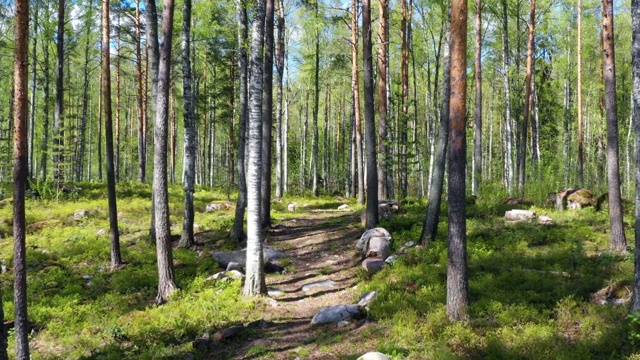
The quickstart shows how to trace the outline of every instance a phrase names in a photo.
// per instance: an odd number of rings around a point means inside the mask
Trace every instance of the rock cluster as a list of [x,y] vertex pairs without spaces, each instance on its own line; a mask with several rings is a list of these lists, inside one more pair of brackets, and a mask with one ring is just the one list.
[[363,253],[364,259],[361,266],[370,274],[374,274],[382,269],[385,264],[385,260],[391,255],[391,249],[390,247],[392,238],[389,232],[383,228],[379,227],[377,228],[369,229],[363,233],[356,245],[356,248],[361,249]]

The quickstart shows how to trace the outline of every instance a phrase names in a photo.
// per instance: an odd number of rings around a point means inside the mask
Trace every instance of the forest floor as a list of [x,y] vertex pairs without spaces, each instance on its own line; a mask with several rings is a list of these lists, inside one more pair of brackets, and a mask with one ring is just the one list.
[[[270,230],[267,237],[267,245],[283,252],[286,256],[287,269],[283,275],[267,275],[267,285],[270,290],[276,289],[283,292],[264,299],[263,319],[267,321],[266,326],[237,341],[233,341],[210,358],[213,359],[294,359],[299,358],[316,359],[352,359],[376,348],[375,339],[370,332],[378,331],[376,322],[367,319],[353,320],[339,327],[334,323],[327,325],[311,325],[311,320],[316,312],[323,307],[356,303],[361,293],[358,286],[361,251],[354,246],[362,232],[359,218],[351,212],[313,211],[302,214],[300,217],[283,222],[284,228]],[[303,290],[303,286],[319,282],[333,282],[328,287],[318,286]]]

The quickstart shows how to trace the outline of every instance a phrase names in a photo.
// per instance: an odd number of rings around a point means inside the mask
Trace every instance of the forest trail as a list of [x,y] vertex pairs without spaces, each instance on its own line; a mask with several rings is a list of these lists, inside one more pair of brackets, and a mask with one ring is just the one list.
[[[269,290],[277,289],[283,292],[278,295],[272,294],[264,299],[263,319],[268,322],[266,327],[250,333],[245,337],[224,345],[221,353],[214,354],[211,359],[342,359],[355,358],[362,354],[365,347],[375,349],[375,344],[366,344],[367,340],[361,339],[360,332],[375,323],[365,320],[353,320],[346,326],[340,328],[335,324],[311,326],[310,322],[315,313],[322,307],[355,303],[362,292],[357,286],[358,280],[357,274],[360,264],[360,251],[353,246],[363,231],[359,224],[360,218],[351,212],[308,212],[298,218],[282,222],[287,228],[270,230],[267,236],[267,244],[285,253],[290,262],[284,275],[268,274],[266,279]],[[314,286],[308,289],[304,286],[321,281],[330,286]]]

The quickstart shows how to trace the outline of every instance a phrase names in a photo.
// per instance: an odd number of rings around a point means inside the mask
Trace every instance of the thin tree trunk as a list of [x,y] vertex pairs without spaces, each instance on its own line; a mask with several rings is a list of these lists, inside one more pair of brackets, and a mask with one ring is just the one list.
[[[43,68],[44,78],[44,93],[43,116],[43,126],[41,150],[41,158],[40,179],[43,183],[47,180],[47,176],[49,152],[48,144],[49,142],[49,115],[50,93],[50,70],[49,47],[48,41],[43,41],[43,46],[44,64]],[[45,6],[45,17],[49,19],[49,6]]]
[[167,153],[169,102],[170,72],[174,7],[174,0],[165,0],[164,5],[162,27],[163,39],[161,47],[161,55],[158,69],[157,100],[154,134],[154,160],[153,197],[155,213],[155,226],[159,281],[158,282],[158,294],[155,301],[159,304],[166,302],[168,298],[176,289],[173,263],[169,216],[169,206],[167,176]]
[[[89,70],[89,54],[91,43],[90,44],[91,36],[91,28],[93,12],[90,10],[87,16],[86,30],[85,57],[83,71],[83,78],[82,113],[80,127],[80,144],[76,160],[75,179],[78,182],[82,180],[85,150],[86,144],[86,136],[87,110],[89,101],[88,96],[89,80],[88,76]],[[92,6],[90,1],[89,7],[91,10]]]
[[184,0],[183,23],[182,60],[183,82],[184,114],[184,148],[185,152],[184,157],[184,213],[183,228],[181,238],[179,242],[179,247],[188,248],[195,246],[194,233],[194,203],[196,159],[196,139],[195,108],[192,86],[193,81],[192,77],[190,57],[191,37],[191,21],[192,5],[191,0]]
[[435,162],[432,179],[430,183],[428,198],[427,212],[420,238],[420,242],[425,245],[429,245],[430,241],[434,241],[437,234],[437,228],[440,211],[446,166],[449,134],[450,130],[449,125],[450,80],[450,56],[451,32],[447,21],[444,46],[443,87],[443,95],[440,112],[439,121],[440,121],[436,148]]
[[115,66],[116,70],[116,103],[115,126],[115,145],[114,149],[115,157],[114,159],[115,163],[115,177],[116,181],[120,181],[121,161],[121,107],[121,54],[121,38],[120,31],[121,27],[120,20],[120,13],[117,11],[116,49],[116,62]]
[[[32,77],[31,100],[31,110],[28,131],[29,131],[28,148],[28,176],[30,179],[34,178],[35,169],[34,158],[35,124],[35,117],[37,102],[36,97],[37,87],[37,38],[38,40],[37,27],[39,24],[38,18],[39,12],[39,1],[34,1],[35,8],[33,12],[34,14],[34,18],[32,54]],[[0,318],[1,322],[3,318]],[[0,349],[0,355],[2,352]],[[0,331],[2,331],[1,327]]]
[[508,31],[508,25],[507,4],[506,0],[502,0],[503,14],[503,64],[502,68],[504,80],[504,108],[505,114],[504,129],[505,137],[504,141],[505,145],[504,149],[505,157],[505,184],[509,193],[511,193],[513,189],[514,176],[513,171],[512,135],[510,109],[510,95],[509,70],[509,54]]
[[63,153],[64,149],[63,111],[64,95],[64,40],[65,8],[65,0],[58,0],[58,16],[56,44],[57,48],[56,77],[56,95],[54,121],[54,154],[53,158],[54,168],[54,182],[56,187],[60,187],[64,181],[64,157]]
[[373,228],[378,225],[378,190],[376,148],[375,123],[374,96],[373,65],[371,30],[371,15],[370,0],[364,0],[362,9],[363,17],[362,25],[363,49],[364,86],[365,108],[365,137],[367,156],[367,169],[366,167],[367,187],[366,226],[367,230]]
[[611,232],[611,238],[610,246],[612,250],[622,253],[626,253],[626,240],[624,231],[622,209],[619,168],[618,151],[618,137],[615,69],[614,36],[613,0],[603,0],[603,5],[602,12],[603,16],[602,27],[603,49],[604,60],[603,65],[605,89],[605,102],[607,130],[607,175],[609,191],[609,209]]
[[141,40],[142,34],[141,29],[140,6],[140,0],[136,0],[135,24],[136,28],[136,48],[137,92],[137,106],[138,128],[138,182],[145,182],[146,178],[146,140],[145,117],[143,91],[142,59],[141,50]]
[[316,23],[315,26],[315,52],[314,87],[314,97],[313,120],[312,158],[312,173],[313,178],[312,183],[312,190],[313,196],[319,196],[318,181],[318,170],[319,164],[318,143],[319,139],[318,130],[319,95],[320,90],[319,88],[320,46],[320,30],[318,29],[319,25],[319,0],[315,0],[314,6]]
[[262,245],[261,210],[261,165],[262,159],[261,155],[262,127],[261,118],[263,113],[262,102],[263,90],[262,86],[263,76],[263,63],[262,52],[264,44],[265,22],[265,3],[261,0],[256,0],[255,4],[252,30],[251,53],[251,79],[249,93],[249,150],[247,176],[247,190],[248,195],[247,208],[247,231],[246,276],[243,292],[244,296],[256,296],[266,292],[266,286],[263,267],[264,263]]
[[477,196],[482,179],[482,67],[481,63],[482,45],[482,5],[481,0],[476,0],[476,11],[475,24],[476,28],[475,41],[475,88],[476,92],[475,101],[474,128],[473,170],[472,174],[473,178],[472,185],[472,194]]
[[276,186],[275,197],[280,199],[283,195],[283,129],[282,125],[283,117],[283,89],[285,41],[284,43],[285,35],[284,0],[278,0],[277,21],[277,28],[278,32],[277,39],[277,46],[276,67],[278,79],[277,100],[277,108],[276,113],[277,117],[276,134]]
[[398,163],[398,178],[399,198],[404,199],[407,194],[407,154],[408,132],[408,120],[409,84],[409,30],[411,19],[411,10],[406,0],[402,0],[401,18],[401,100],[401,114],[398,120],[398,128],[395,130],[399,133]]
[[583,129],[582,106],[582,44],[581,40],[582,34],[582,1],[578,0],[577,31],[577,97],[578,105],[577,103],[578,126],[578,181],[580,187],[584,187],[584,160]]
[[388,41],[389,28],[388,0],[380,0],[379,11],[379,41],[377,62],[378,82],[377,94],[378,96],[378,127],[379,131],[378,148],[378,153],[380,158],[377,164],[378,178],[378,198],[385,201],[388,197],[387,188],[387,178],[386,171],[387,165],[390,161],[387,150],[387,114],[388,110],[387,105],[387,72],[388,66],[387,61]]
[[463,321],[468,318],[467,309],[469,304],[468,285],[466,239],[466,212],[465,203],[466,185],[465,181],[466,159],[466,59],[467,23],[467,5],[466,0],[453,0],[451,14],[451,75],[450,124],[451,137],[449,163],[448,201],[449,207],[449,236],[447,278],[447,313],[451,321]]
[[261,154],[262,158],[261,165],[261,199],[260,203],[261,207],[261,225],[263,229],[271,226],[271,195],[272,151],[271,147],[272,137],[273,113],[273,62],[274,40],[274,0],[266,0],[266,4],[264,37],[264,61],[262,105],[262,140],[261,145],[262,149]]
[[527,58],[525,82],[524,115],[521,131],[521,140],[519,156],[519,183],[520,197],[524,199],[525,193],[525,186],[526,178],[525,174],[528,125],[531,111],[531,87],[533,68],[534,39],[535,23],[535,0],[531,0],[530,18],[529,25],[529,34],[527,48]]
[[634,256],[635,260],[634,271],[634,285],[632,302],[631,307],[631,311],[640,311],[640,135],[640,105],[640,0],[632,0],[631,9],[633,33],[632,39],[632,49],[633,103],[632,114],[635,133],[635,188],[636,192],[635,197],[635,249]]
[[352,34],[352,39],[351,43],[352,49],[352,91],[353,107],[355,122],[355,140],[356,156],[355,161],[357,169],[357,200],[360,205],[365,204],[365,196],[363,155],[362,136],[361,126],[360,103],[359,75],[358,66],[358,32],[358,0],[352,0],[351,28]]
[[[14,72],[14,116],[13,121],[14,125],[13,134],[14,143],[13,154],[14,161],[13,178],[13,241],[14,257],[13,261],[14,269],[15,348],[15,358],[21,360],[30,359],[28,339],[29,329],[27,310],[27,279],[25,194],[28,171],[27,127],[28,119],[28,58],[29,0],[17,0],[15,13]],[[0,353],[6,353],[2,349]]]
[[[158,83],[158,75],[160,56],[159,52],[158,29],[158,18],[157,13],[156,0],[146,0],[145,13],[146,11],[146,37],[148,56],[150,65],[151,81],[151,100],[149,103],[149,117],[155,121],[157,115],[156,107],[157,105]],[[155,206],[154,193],[152,193],[149,239],[154,243],[156,239],[155,226]]]
[[240,242],[245,239],[245,235],[243,227],[244,221],[244,215],[247,204],[247,189],[245,171],[245,158],[246,140],[248,117],[247,99],[248,93],[247,84],[248,70],[246,49],[245,48],[248,32],[247,28],[248,24],[246,8],[242,0],[237,0],[238,23],[241,25],[238,28],[238,39],[239,53],[238,57],[239,79],[239,100],[238,104],[239,124],[239,135],[237,165],[238,177],[238,196],[236,206],[234,223],[230,233],[230,237]]

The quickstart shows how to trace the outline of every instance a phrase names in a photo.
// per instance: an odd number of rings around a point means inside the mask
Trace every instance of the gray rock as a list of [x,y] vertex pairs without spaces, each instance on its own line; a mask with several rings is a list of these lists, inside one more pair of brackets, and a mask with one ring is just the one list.
[[[239,264],[244,267],[246,260],[246,248],[241,250],[225,252],[217,252],[212,254],[213,258],[220,264],[220,266],[226,269],[232,261],[233,262]],[[265,263],[272,261],[277,260],[285,256],[283,253],[276,250],[272,248],[265,246],[263,249],[263,255]]]
[[362,267],[371,275],[372,275],[382,270],[385,264],[386,264],[384,260],[379,259],[375,258],[366,258],[362,263]]
[[373,300],[377,297],[377,292],[375,291],[370,291],[365,293],[361,296],[359,301],[357,305],[361,308],[365,308],[369,306]]
[[243,269],[242,265],[236,262],[230,262],[227,264],[226,271],[229,271],[234,270],[241,271],[242,273]]
[[222,210],[223,206],[222,204],[212,203],[210,204],[208,204],[205,209],[206,212],[209,213],[216,211]]
[[365,231],[356,245],[356,248],[361,249],[365,249],[369,241],[373,237],[381,237],[388,238],[388,243],[391,244],[391,236],[389,232],[385,229],[380,227],[378,227]]
[[274,288],[268,288],[267,290],[268,296],[273,297],[277,297],[283,295],[284,293],[282,290]]
[[517,222],[528,222],[534,220],[536,217],[536,212],[529,210],[513,209],[515,210],[510,210],[506,212],[504,218],[506,221]]
[[357,304],[353,304],[351,305],[340,305],[322,308],[315,314],[310,324],[323,324],[349,320],[362,314]]
[[372,237],[369,241],[368,246],[366,249],[365,257],[370,258],[378,258],[384,260],[390,255],[391,251],[389,244],[391,241],[384,237]]
[[219,272],[205,279],[208,281],[215,280],[220,280],[226,277],[225,274],[225,272]]
[[553,219],[547,216],[540,216],[538,219],[538,223],[541,225],[552,225],[553,223]]
[[379,352],[369,352],[356,359],[359,360],[390,360],[390,358],[384,354]]
[[397,261],[399,257],[398,255],[392,255],[386,258],[388,259],[385,259],[385,262],[390,265],[391,265]]
[[322,281],[318,281],[306,284],[301,287],[302,292],[308,292],[314,289],[315,288],[327,289],[331,289],[335,287],[336,283],[334,281],[330,280],[326,280]]
[[349,210],[349,205],[347,204],[343,204],[339,206],[338,209],[339,210]]
[[73,220],[76,221],[81,221],[88,216],[89,212],[88,211],[83,209],[83,210],[76,211],[73,215]]
[[241,332],[245,328],[244,325],[240,324],[241,325],[235,325],[225,329],[217,331],[214,335],[213,337],[215,341],[222,341],[226,339],[228,339]]
[[294,212],[296,208],[296,204],[294,203],[289,203],[287,207],[288,211],[290,212]]
[[229,271],[225,271],[225,276],[234,279],[241,279],[245,277],[245,275],[241,272],[237,270],[231,270]]

